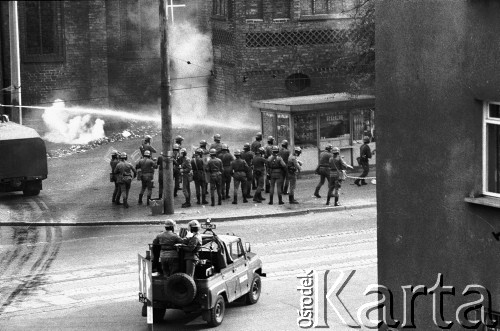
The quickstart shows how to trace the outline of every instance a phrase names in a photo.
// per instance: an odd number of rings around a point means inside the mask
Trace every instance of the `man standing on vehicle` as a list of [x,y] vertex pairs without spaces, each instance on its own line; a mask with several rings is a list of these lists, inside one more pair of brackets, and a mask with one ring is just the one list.
[[202,241],[201,234],[199,234],[200,224],[197,220],[193,220],[188,223],[189,229],[193,236],[184,239],[185,246],[181,246],[184,251],[184,257],[186,268],[186,272],[189,276],[194,277],[195,267],[199,260],[199,251],[202,245]]
[[[120,187],[120,193],[124,193],[123,201],[123,205],[127,208],[129,207],[128,202],[128,196],[131,185],[132,179],[136,177],[137,173],[133,165],[126,161],[127,159],[127,154],[124,152],[120,154],[120,163],[116,167],[114,172],[117,176]],[[118,196],[117,201],[119,205],[120,196]]]
[[159,258],[162,268],[162,273],[164,277],[168,277],[173,274],[180,270],[179,258],[177,250],[174,244],[179,244],[183,243],[183,239],[178,236],[174,231],[176,225],[175,221],[171,219],[167,219],[164,224],[165,226],[165,231],[157,235],[153,242],[154,245],[161,245],[161,249]]
[[325,182],[325,180],[329,180],[330,176],[330,172],[329,161],[332,156],[331,149],[332,151],[333,146],[330,144],[328,144],[325,149],[320,155],[318,169],[317,167],[316,174],[320,175],[320,181],[315,190],[314,195],[317,198],[321,198],[320,194],[319,196],[319,191]]
[[145,191],[147,188],[147,204],[149,206],[152,193],[154,173],[154,169],[158,167],[152,159],[151,161],[150,155],[151,155],[149,150],[144,151],[144,156],[136,165],[136,169],[137,171],[141,170],[141,190],[139,194],[138,205],[143,203],[142,199]]

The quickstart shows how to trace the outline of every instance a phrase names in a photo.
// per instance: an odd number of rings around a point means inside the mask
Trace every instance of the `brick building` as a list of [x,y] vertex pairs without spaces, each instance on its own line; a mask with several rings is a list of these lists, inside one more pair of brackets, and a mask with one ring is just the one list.
[[[186,4],[185,8],[175,8],[175,22],[192,21],[201,33],[211,32],[210,45],[199,49],[208,55],[197,63],[198,72],[185,70],[193,53],[172,60],[178,71],[173,70],[173,76],[210,76],[202,81],[173,80],[173,85],[182,83],[187,93],[208,93],[209,108],[221,109],[230,103],[249,108],[251,100],[340,92],[346,89],[344,79],[335,72],[335,62],[349,38],[348,27],[354,0],[174,0],[174,4]],[[158,105],[160,73],[158,17],[158,0],[126,0],[114,1],[93,0],[89,1],[18,1],[21,60],[22,105],[49,105],[56,99],[62,99],[68,104],[126,109]],[[0,80],[4,89],[10,86],[10,71],[8,2],[0,2]],[[26,123],[37,118],[37,111],[25,109]],[[9,92],[4,90],[0,95],[0,102],[8,104],[10,99]],[[202,90],[188,90],[193,87],[209,87]],[[182,92],[177,92],[180,99],[187,99]]]
[[253,100],[319,94],[345,91],[347,87],[344,78],[336,74],[335,61],[342,53],[345,43],[349,41],[349,33],[347,29],[350,23],[355,0],[236,0],[232,1],[222,0],[212,0],[212,26],[215,78],[211,87],[212,99],[219,103],[232,102],[244,105]]

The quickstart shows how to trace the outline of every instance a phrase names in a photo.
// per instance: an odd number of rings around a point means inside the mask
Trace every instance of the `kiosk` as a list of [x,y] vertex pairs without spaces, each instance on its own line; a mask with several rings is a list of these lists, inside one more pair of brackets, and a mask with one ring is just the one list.
[[[363,136],[370,136],[370,146],[372,151],[376,148],[375,125],[374,121],[375,97],[370,95],[353,95],[345,93],[326,94],[254,101],[252,107],[259,109],[261,114],[261,123],[264,142],[269,135],[275,137],[275,142],[279,147],[284,139],[289,140],[291,151],[295,146],[299,146],[303,149],[301,157],[303,163],[303,171],[314,171],[318,163],[320,154],[328,144],[339,147],[346,162],[355,166],[354,162],[359,155],[359,148],[363,143]],[[369,162],[375,164],[375,155]]]

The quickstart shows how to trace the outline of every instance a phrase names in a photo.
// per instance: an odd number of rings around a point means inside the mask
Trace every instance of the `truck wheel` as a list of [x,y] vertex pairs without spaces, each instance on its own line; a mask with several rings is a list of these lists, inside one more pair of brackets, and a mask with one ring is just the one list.
[[259,300],[261,291],[261,279],[260,275],[256,274],[254,274],[250,289],[246,296],[246,303],[249,304],[254,304]]
[[153,308],[153,321],[154,323],[158,323],[163,321],[166,310],[165,308]]
[[185,306],[191,303],[194,299],[196,295],[197,290],[196,285],[192,277],[184,273],[176,273],[167,278],[165,286],[165,291],[170,302],[176,305]]
[[208,323],[209,325],[214,327],[219,326],[222,322],[224,317],[225,309],[225,302],[224,298],[220,295],[218,295],[215,304],[213,308],[209,310]]

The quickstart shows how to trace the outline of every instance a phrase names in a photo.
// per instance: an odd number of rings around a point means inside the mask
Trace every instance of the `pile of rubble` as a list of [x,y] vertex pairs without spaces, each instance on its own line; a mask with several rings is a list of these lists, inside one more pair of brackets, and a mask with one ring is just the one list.
[[142,138],[146,135],[154,136],[161,133],[161,129],[153,125],[145,125],[131,122],[126,129],[120,132],[109,132],[109,136],[90,141],[86,144],[76,144],[66,148],[61,148],[54,150],[47,151],[47,158],[58,158],[85,152],[106,144],[131,139]]

